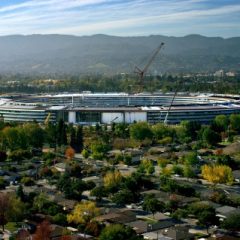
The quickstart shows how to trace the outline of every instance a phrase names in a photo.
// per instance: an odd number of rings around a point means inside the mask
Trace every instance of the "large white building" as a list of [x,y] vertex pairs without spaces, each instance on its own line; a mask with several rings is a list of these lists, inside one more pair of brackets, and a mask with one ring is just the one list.
[[79,124],[94,124],[98,123],[103,124],[118,123],[122,122],[129,123],[140,121],[146,121],[150,123],[156,123],[164,121],[168,112],[168,123],[175,124],[184,120],[197,121],[204,123],[209,123],[217,115],[222,114],[229,115],[235,113],[240,113],[240,96],[224,95],[191,95],[183,94],[176,96],[169,112],[169,107],[173,98],[172,94],[140,94],[112,93],[92,93],[86,93],[74,94],[40,95],[20,95],[6,96],[0,100],[0,116],[5,121],[12,121],[21,122],[32,121],[43,122],[51,112],[51,116],[50,120],[54,122],[61,118],[70,123]]

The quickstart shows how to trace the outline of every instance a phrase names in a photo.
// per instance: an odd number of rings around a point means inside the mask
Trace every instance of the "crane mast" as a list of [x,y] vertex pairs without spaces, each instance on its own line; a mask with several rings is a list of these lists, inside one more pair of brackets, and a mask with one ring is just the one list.
[[135,71],[133,71],[139,75],[139,79],[141,90],[143,89],[144,83],[144,77],[148,69],[156,57],[158,53],[159,53],[161,49],[164,45],[163,41],[155,51],[143,69],[138,68],[140,67],[135,66]]

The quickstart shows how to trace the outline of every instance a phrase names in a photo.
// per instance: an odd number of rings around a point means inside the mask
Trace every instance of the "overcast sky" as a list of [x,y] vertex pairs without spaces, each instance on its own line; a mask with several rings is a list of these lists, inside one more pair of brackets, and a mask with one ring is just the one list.
[[0,0],[0,35],[25,34],[61,34],[82,35],[105,34],[123,36],[154,35],[182,36],[190,34],[199,34],[209,36],[218,36],[227,37],[240,36],[240,0],[130,0],[46,0]]

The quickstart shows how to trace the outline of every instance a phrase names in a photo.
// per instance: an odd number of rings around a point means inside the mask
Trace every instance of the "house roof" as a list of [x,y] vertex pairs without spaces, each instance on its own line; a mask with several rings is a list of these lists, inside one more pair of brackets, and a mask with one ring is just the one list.
[[240,170],[235,170],[232,172],[235,179],[240,179]]
[[224,214],[226,214],[237,210],[237,208],[229,206],[222,206],[216,209],[217,213]]
[[223,206],[218,208],[217,207],[216,211],[218,215],[218,216],[227,217],[232,214],[239,213],[240,213],[240,209],[228,206]]
[[139,234],[146,233],[148,230],[148,223],[146,221],[140,220],[139,220],[125,224],[133,228],[133,230],[135,230],[137,234]]
[[103,222],[108,221],[106,222],[117,223],[126,223],[134,221],[136,219],[136,215],[133,211],[123,209],[125,210],[121,210],[118,212],[110,213],[99,216],[95,218],[96,221]]

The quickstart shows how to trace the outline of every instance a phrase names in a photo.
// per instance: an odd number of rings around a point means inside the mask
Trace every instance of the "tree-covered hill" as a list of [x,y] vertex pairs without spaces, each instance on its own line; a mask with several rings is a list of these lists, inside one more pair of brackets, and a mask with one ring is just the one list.
[[240,37],[225,39],[218,37],[206,37],[198,35],[190,35],[183,37],[170,37],[155,35],[144,37],[119,37],[103,35],[85,36],[79,37],[75,36],[57,35],[35,35],[23,36],[18,35],[14,36],[4,36],[0,37],[0,73],[28,73],[45,74],[54,73],[63,74],[110,73],[118,73],[125,72],[130,73],[134,71],[134,64],[143,67],[153,52],[161,42],[165,42],[165,47],[157,57],[151,66],[149,71],[153,73],[178,72],[192,72],[215,71],[219,69],[230,70],[238,70],[240,61]]

